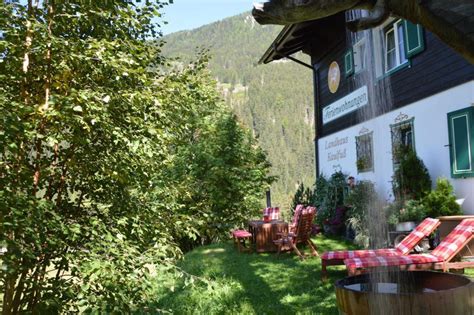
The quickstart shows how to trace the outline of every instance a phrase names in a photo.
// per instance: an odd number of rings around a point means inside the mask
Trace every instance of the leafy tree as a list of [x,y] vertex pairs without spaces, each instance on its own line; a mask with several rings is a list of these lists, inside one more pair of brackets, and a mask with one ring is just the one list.
[[[183,161],[187,147],[201,137],[204,149],[223,146],[230,137],[208,134],[208,130],[236,122],[218,103],[217,93],[206,69],[206,56],[178,70],[170,71],[155,42],[148,40],[159,36],[159,28],[152,22],[165,3],[158,1],[29,1],[24,5],[14,2],[1,2],[0,7],[0,28],[2,32],[0,43],[0,107],[1,115],[0,135],[0,247],[7,252],[1,257],[2,311],[7,314],[21,312],[44,313],[73,312],[132,312],[138,310],[159,312],[149,295],[156,289],[156,276],[183,251],[178,245],[181,238],[198,239],[202,233],[203,220],[210,212],[198,213],[196,222],[188,209],[200,209],[200,200],[190,199],[195,187],[183,177],[170,175],[199,167],[199,160]],[[231,152],[212,150],[221,167],[219,176],[209,177],[207,183],[216,190],[207,200],[216,209],[233,209],[242,213],[228,218],[227,224],[238,224],[263,192],[270,181],[264,155],[251,141],[241,141],[237,158],[249,157],[240,164],[230,160]],[[233,165],[230,183],[234,186],[225,193],[221,192],[226,165]],[[239,189],[242,193],[234,199],[229,195]],[[218,222],[225,213],[215,215],[213,222]],[[235,134],[246,134],[235,125]]]
[[[268,158],[272,165],[271,174],[279,177],[271,186],[272,203],[281,207],[284,213],[286,208],[290,208],[295,189],[301,182],[307,187],[314,183],[314,127],[312,77],[311,71],[306,71],[299,65],[289,60],[256,66],[256,63],[281,30],[281,26],[272,26],[258,27],[247,12],[188,31],[182,31],[164,36],[163,55],[181,57],[181,62],[194,59],[196,48],[205,45],[209,49],[209,53],[212,57],[209,63],[209,69],[216,80],[226,104],[246,127],[247,125],[258,138],[258,142],[268,154]],[[309,57],[301,54],[297,58],[305,60]]]

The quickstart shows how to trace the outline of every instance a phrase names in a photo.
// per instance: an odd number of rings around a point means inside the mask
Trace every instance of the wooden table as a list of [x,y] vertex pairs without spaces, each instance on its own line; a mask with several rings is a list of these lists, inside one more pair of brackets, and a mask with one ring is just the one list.
[[278,233],[288,232],[288,223],[278,220],[272,220],[268,222],[264,222],[263,220],[253,220],[249,222],[249,230],[252,234],[252,242],[255,247],[256,252],[270,252],[277,251],[277,246],[272,242],[280,238],[277,234]]

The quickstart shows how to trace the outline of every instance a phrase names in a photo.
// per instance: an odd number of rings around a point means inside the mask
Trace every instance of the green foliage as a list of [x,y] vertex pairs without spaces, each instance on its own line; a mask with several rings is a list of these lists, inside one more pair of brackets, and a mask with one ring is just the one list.
[[312,190],[308,187],[305,188],[303,183],[300,183],[297,190],[294,195],[290,209],[294,210],[298,204],[303,204],[301,205],[307,206],[311,205],[314,199],[314,195]]
[[[314,183],[314,125],[312,72],[293,62],[286,60],[269,64],[256,66],[257,62],[281,30],[281,26],[268,25],[264,27],[258,26],[248,12],[236,16],[224,19],[191,31],[183,31],[165,36],[162,40],[167,43],[163,48],[163,55],[182,59],[173,63],[178,68],[193,58],[197,47],[207,47],[212,58],[209,63],[209,68],[218,85],[226,104],[237,116],[242,123],[252,130],[262,148],[268,153],[268,158],[272,166],[270,174],[279,177],[271,186],[272,203],[284,209],[291,208],[291,200],[300,182],[307,187]],[[308,61],[308,56],[301,54],[297,58]]]
[[336,209],[344,207],[344,199],[345,189],[347,188],[346,175],[341,172],[336,172],[328,179],[321,173],[315,184],[313,205],[317,207],[318,210],[316,218],[317,223],[321,226],[326,222],[334,218],[337,214]]
[[400,222],[408,222],[410,221],[419,222],[428,216],[427,213],[426,208],[421,200],[407,200],[405,201],[395,202],[389,206],[388,206],[386,210],[388,214],[388,223],[394,225]]
[[267,175],[270,166],[263,151],[259,149],[250,133],[243,129],[237,122],[234,116],[226,113],[214,123],[207,122],[211,128],[201,128],[189,145],[182,147],[175,164],[169,175],[177,181],[176,187],[180,193],[180,203],[188,206],[182,212],[194,220],[194,224],[200,238],[183,236],[180,241],[181,248],[190,249],[197,245],[209,243],[227,237],[229,230],[237,225],[244,225],[252,215],[256,215],[261,206],[263,191],[269,186],[273,179]]
[[438,178],[436,184],[436,188],[433,190],[422,199],[422,203],[426,210],[427,216],[435,218],[439,216],[459,215],[462,214],[461,208],[457,202],[454,194],[454,190],[451,184],[448,179],[444,178]]
[[393,176],[393,182],[392,182],[395,199],[400,200],[407,200],[412,199],[419,200],[431,190],[431,181],[429,173],[423,162],[416,154],[413,150],[409,150],[400,157],[400,163]]
[[374,223],[366,218],[370,218],[370,208],[374,203],[374,198],[376,195],[374,184],[369,181],[359,181],[350,191],[346,198],[346,205],[348,206],[347,219],[348,225],[354,230],[355,234],[354,242],[359,245],[364,247],[368,247],[370,235],[370,225]]
[[[128,1],[38,1],[25,5],[14,2],[1,2],[0,7],[0,52],[0,109],[2,113],[0,128],[0,244],[6,248],[0,271],[2,311],[7,313],[116,312],[134,312],[148,309],[148,293],[158,285],[156,273],[182,255],[182,239],[203,243],[215,239],[230,225],[240,225],[250,215],[272,179],[267,175],[269,166],[261,149],[223,105],[206,68],[208,61],[205,55],[179,69],[170,69],[155,42],[147,41],[158,36],[159,30],[153,21],[165,4],[157,1],[135,3]],[[206,164],[202,164],[205,158],[212,159]]]

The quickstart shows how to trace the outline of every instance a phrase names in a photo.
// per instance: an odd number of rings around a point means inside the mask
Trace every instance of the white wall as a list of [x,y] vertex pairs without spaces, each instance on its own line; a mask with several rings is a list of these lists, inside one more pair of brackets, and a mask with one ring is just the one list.
[[[334,171],[339,170],[353,176],[358,180],[370,180],[376,183],[377,191],[388,200],[392,198],[391,179],[393,172],[391,149],[391,140],[390,125],[396,123],[395,118],[401,114],[407,115],[409,119],[414,117],[415,145],[417,154],[423,161],[428,169],[434,186],[437,178],[442,176],[448,178],[453,184],[457,197],[464,200],[462,206],[465,214],[474,214],[474,178],[458,179],[451,178],[449,148],[444,145],[449,144],[447,118],[447,113],[470,106],[474,106],[474,80],[403,107],[369,121],[354,126],[320,139],[318,143],[320,166],[320,171],[326,175],[331,175]],[[358,174],[356,166],[356,149],[355,138],[363,128],[373,132],[374,150],[374,171]]]

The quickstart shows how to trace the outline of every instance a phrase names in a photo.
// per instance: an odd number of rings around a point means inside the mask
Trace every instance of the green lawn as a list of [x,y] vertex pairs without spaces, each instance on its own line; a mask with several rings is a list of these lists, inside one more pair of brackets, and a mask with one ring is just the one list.
[[[345,276],[344,267],[331,268],[329,274],[329,281],[325,282],[321,281],[321,264],[319,258],[310,256],[302,262],[296,255],[285,253],[278,258],[275,254],[254,254],[238,253],[231,243],[227,243],[201,247],[187,254],[180,266],[185,271],[197,276],[213,280],[208,284],[197,281],[192,285],[181,287],[170,293],[159,303],[175,313],[230,313],[287,314],[302,313],[325,314],[338,314],[335,304],[335,292],[333,286],[334,281]],[[336,239],[330,239],[320,236],[314,239],[321,253],[329,249],[343,249],[352,247],[349,243]],[[309,248],[304,248],[305,253],[310,254]]]
[[[174,290],[167,293],[159,302],[160,306],[171,311],[176,314],[277,314],[338,314],[335,301],[334,281],[346,275],[344,266],[329,268],[329,281],[325,282],[321,280],[321,264],[319,258],[310,256],[302,262],[295,254],[282,254],[279,259],[275,254],[254,254],[238,253],[230,242],[201,247],[187,254],[180,265],[183,270],[193,275],[209,280],[208,283],[198,280],[191,284],[183,285],[183,279],[175,283]],[[314,238],[320,253],[330,249],[339,249],[354,248],[354,246],[339,239],[331,239],[321,236]],[[468,274],[474,278],[474,269],[469,269]],[[309,250],[305,247],[305,252],[309,255]]]

